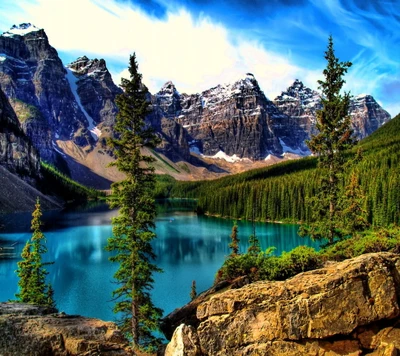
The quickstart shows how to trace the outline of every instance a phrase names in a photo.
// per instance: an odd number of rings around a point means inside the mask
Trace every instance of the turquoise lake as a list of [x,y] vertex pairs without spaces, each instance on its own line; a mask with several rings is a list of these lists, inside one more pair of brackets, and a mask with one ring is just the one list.
[[[60,212],[46,212],[43,216],[43,228],[47,241],[48,253],[43,256],[45,261],[55,261],[54,265],[48,266],[48,279],[53,285],[58,309],[69,314],[77,314],[109,320],[115,320],[112,311],[111,293],[116,286],[113,282],[113,275],[118,266],[108,261],[109,253],[103,249],[112,233],[109,219],[118,212],[109,210],[105,204],[90,207],[70,209]],[[198,293],[212,286],[215,274],[230,251],[228,247],[233,221],[197,215],[190,204],[179,204],[166,202],[160,206],[156,224],[157,238],[152,245],[157,256],[156,264],[163,269],[164,273],[155,275],[155,283],[153,293],[153,302],[167,314],[188,302],[192,281],[196,281]],[[318,246],[308,239],[300,238],[297,234],[298,226],[292,225],[265,223],[256,223],[256,232],[263,250],[270,246],[275,246],[277,255],[300,245]],[[26,241],[31,237],[30,226],[31,214],[20,214],[0,215],[0,245],[7,246],[17,242],[15,252],[19,255]],[[19,258],[12,259],[0,259],[0,302],[15,298],[18,280],[15,272]],[[240,252],[245,252],[248,246],[247,239],[253,230],[251,222],[239,221]]]

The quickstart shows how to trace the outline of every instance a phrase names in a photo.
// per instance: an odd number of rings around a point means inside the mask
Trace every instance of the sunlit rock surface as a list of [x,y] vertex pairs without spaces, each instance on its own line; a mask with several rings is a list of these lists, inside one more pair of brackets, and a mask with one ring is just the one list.
[[18,303],[0,303],[0,355],[58,355],[62,356],[73,355],[133,355],[128,348],[128,343],[114,323],[78,316],[72,316],[60,313],[53,309]]
[[[364,255],[338,263],[333,263],[324,268],[304,273],[282,282],[259,282],[246,285],[238,289],[231,289],[221,293],[216,293],[197,307],[195,327],[201,350],[200,355],[340,355],[396,355],[400,348],[399,300],[400,294],[400,256],[392,253],[377,253]],[[186,342],[181,327],[174,334],[170,348],[173,344],[183,346]],[[196,341],[196,335],[192,329],[190,339]],[[188,322],[193,316],[187,317]]]

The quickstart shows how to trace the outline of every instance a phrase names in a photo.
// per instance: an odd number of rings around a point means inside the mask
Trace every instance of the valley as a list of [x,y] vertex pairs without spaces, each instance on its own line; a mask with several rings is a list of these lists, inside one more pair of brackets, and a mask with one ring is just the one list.
[[[46,335],[28,331],[39,352],[54,354],[115,353],[139,355],[157,350],[166,356],[322,354],[332,355],[395,354],[400,348],[398,342],[400,225],[400,114],[392,118],[370,94],[340,94],[350,62],[339,62],[334,53],[332,36],[325,54],[328,65],[317,92],[296,79],[274,99],[267,98],[255,76],[250,73],[194,94],[181,93],[172,81],[167,81],[158,92],[150,93],[141,77],[135,52],[129,59],[130,79],[122,79],[120,87],[115,84],[104,60],[82,56],[65,65],[44,30],[26,22],[0,35],[0,207],[1,244],[13,247],[20,258],[15,271],[16,257],[0,260],[1,298],[48,307],[49,311],[23,304],[2,303],[0,351],[27,352],[17,341],[26,325],[40,324]],[[83,314],[87,317],[118,321],[119,325],[84,319],[67,313]],[[105,337],[93,337],[98,327],[103,328]],[[171,343],[158,337],[161,330]],[[62,311],[53,310],[55,299]]]
[[[267,99],[253,74],[248,73],[232,84],[222,84],[197,94],[181,94],[172,82],[167,82],[158,92],[150,95],[152,110],[146,120],[162,140],[153,155],[157,162],[155,166],[158,174],[168,174],[179,180],[213,179],[309,155],[305,142],[315,131],[316,111],[321,107],[319,94],[296,79],[293,84],[273,100]],[[68,64],[63,64],[56,50],[50,43],[44,30],[27,23],[5,32],[0,36],[0,86],[20,121],[19,125],[43,160],[53,165],[80,183],[99,189],[109,189],[110,183],[122,178],[119,173],[107,167],[114,157],[105,144],[107,137],[112,137],[116,111],[115,98],[122,90],[114,83],[104,60],[83,56]],[[352,99],[350,114],[356,137],[362,139],[390,120],[390,115],[369,95],[360,95]]]

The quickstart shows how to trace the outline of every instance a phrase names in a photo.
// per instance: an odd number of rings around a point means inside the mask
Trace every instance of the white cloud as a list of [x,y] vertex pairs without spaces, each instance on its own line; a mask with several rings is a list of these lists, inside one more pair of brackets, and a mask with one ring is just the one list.
[[[73,51],[105,58],[108,63],[116,63],[127,66],[130,54],[135,50],[144,80],[152,92],[157,92],[164,82],[172,80],[181,92],[195,93],[209,88],[220,83],[227,83],[244,76],[246,72],[251,72],[255,75],[266,95],[272,98],[279,93],[296,78],[302,79],[315,89],[316,83],[314,71],[302,69],[292,64],[284,57],[267,51],[257,43],[248,42],[244,39],[236,39],[235,44],[230,40],[228,30],[220,25],[213,23],[206,17],[195,19],[185,10],[169,14],[163,20],[150,17],[127,3],[123,4],[110,0],[106,2],[97,0],[38,0],[34,2],[27,0],[19,2],[25,13],[20,13],[16,21],[31,22],[37,26],[45,29],[51,44],[58,50],[64,52]],[[127,71],[113,74],[114,81],[119,84],[121,75],[126,77]]]

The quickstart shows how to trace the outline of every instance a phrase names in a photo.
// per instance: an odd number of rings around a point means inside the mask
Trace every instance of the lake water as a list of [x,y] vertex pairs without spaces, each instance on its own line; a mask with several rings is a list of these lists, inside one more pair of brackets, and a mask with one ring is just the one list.
[[[116,215],[116,211],[110,211],[106,205],[98,205],[90,207],[82,208],[60,212],[46,212],[43,217],[43,228],[47,241],[48,253],[43,256],[44,261],[55,261],[54,265],[48,266],[48,279],[53,285],[58,309],[69,314],[76,314],[108,320],[115,320],[112,311],[111,293],[117,287],[113,282],[113,275],[118,266],[108,261],[109,253],[103,249],[111,235],[110,218]],[[212,286],[216,272],[230,252],[228,247],[233,221],[197,215],[193,212],[192,206],[165,202],[160,207],[156,223],[157,238],[152,245],[157,257],[156,264],[163,269],[164,273],[155,275],[153,298],[155,304],[163,309],[165,314],[189,302],[192,280],[196,281],[198,293]],[[256,223],[256,232],[263,250],[270,246],[275,246],[278,254],[302,244],[317,246],[309,240],[301,238],[296,234],[299,226],[267,223]],[[4,225],[0,233],[0,245],[10,245],[17,241],[16,250],[18,257],[26,241],[31,237],[30,226],[31,214],[11,214],[0,216],[0,225]],[[15,272],[19,258],[0,260],[0,302],[15,298],[18,280]],[[241,252],[245,252],[248,246],[247,239],[252,232],[252,224],[248,222],[238,221]]]

